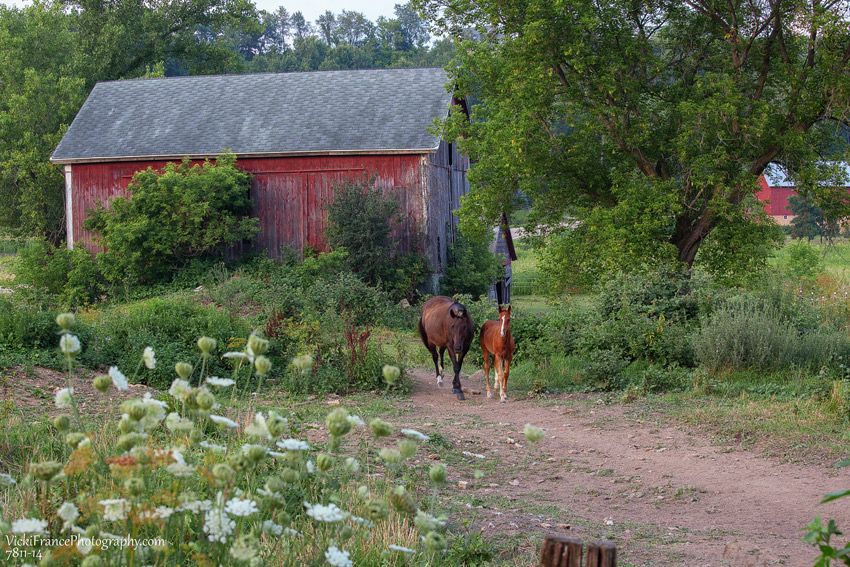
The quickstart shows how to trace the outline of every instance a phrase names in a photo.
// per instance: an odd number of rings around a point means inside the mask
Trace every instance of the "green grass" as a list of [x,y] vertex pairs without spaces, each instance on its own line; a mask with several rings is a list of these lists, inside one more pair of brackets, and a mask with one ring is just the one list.
[[5,284],[11,284],[14,279],[14,275],[12,271],[15,256],[11,255],[0,255],[0,285]]

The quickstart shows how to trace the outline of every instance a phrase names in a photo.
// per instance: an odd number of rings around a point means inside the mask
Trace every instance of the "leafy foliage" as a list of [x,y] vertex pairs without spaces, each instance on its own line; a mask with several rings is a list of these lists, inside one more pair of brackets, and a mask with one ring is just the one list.
[[426,257],[416,250],[417,242],[413,242],[413,250],[407,252],[400,250],[400,242],[392,234],[394,228],[398,225],[400,208],[396,200],[390,196],[385,196],[382,189],[374,185],[375,180],[365,177],[359,180],[346,179],[336,187],[333,201],[327,205],[327,220],[326,237],[331,248],[346,250],[345,265],[370,285],[383,284],[386,289],[393,290],[397,296],[412,298],[416,293],[416,289],[430,272]]
[[15,282],[24,285],[18,288],[17,295],[30,297],[48,294],[54,296],[60,304],[68,306],[77,306],[95,301],[105,292],[99,267],[93,257],[84,249],[69,250],[64,246],[55,247],[45,240],[37,239],[19,251],[14,268],[16,277]]
[[114,198],[108,209],[100,203],[83,225],[101,235],[94,240],[107,248],[98,255],[105,278],[114,283],[125,281],[148,283],[168,279],[191,258],[198,256],[221,255],[226,247],[255,235],[258,229],[257,219],[249,218],[251,203],[249,196],[250,176],[235,167],[235,158],[231,153],[218,157],[215,163],[209,161],[193,166],[187,159],[181,164],[168,163],[159,173],[151,168],[135,174],[129,188],[131,196]]
[[[844,56],[847,46],[843,9],[836,4],[819,8],[818,17],[811,17],[810,8],[798,2],[761,3],[752,10],[739,10],[737,3],[651,1],[637,4],[628,0],[606,2],[526,0],[417,0],[416,4],[439,31],[460,41],[452,79],[460,94],[483,102],[472,107],[471,118],[456,110],[442,125],[446,139],[454,139],[477,164],[469,177],[474,189],[461,205],[461,227],[469,236],[509,212],[520,192],[534,200],[529,222],[554,230],[573,220],[579,225],[559,242],[563,253],[551,259],[559,273],[578,272],[572,279],[585,283],[609,273],[672,259],[693,267],[705,239],[719,229],[728,232],[711,243],[718,248],[705,267],[727,274],[759,267],[750,256],[754,247],[770,247],[775,237],[757,226],[766,221],[749,199],[758,190],[757,179],[770,162],[780,162],[805,177],[807,184],[847,201],[841,185],[815,183],[831,173],[812,166],[822,160],[821,148],[847,149],[836,128],[817,127],[818,123],[844,122],[850,113]],[[463,37],[466,27],[480,33],[480,42]],[[748,234],[749,246],[741,246],[733,235]]]
[[449,296],[456,294],[467,294],[473,297],[479,297],[488,293],[496,277],[504,276],[504,269],[501,258],[491,252],[486,240],[469,238],[459,232],[456,240],[449,246],[448,262],[445,268],[445,274],[440,283],[440,293]]

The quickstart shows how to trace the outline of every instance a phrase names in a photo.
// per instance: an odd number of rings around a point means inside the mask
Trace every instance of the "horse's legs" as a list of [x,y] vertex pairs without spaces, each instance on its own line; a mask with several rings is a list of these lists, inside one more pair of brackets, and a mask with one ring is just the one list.
[[442,383],[441,370],[440,366],[438,362],[438,357],[437,348],[432,345],[428,345],[428,349],[432,356],[435,367],[436,374],[438,386],[442,388]]
[[462,353],[461,356],[461,361],[458,361],[457,355],[452,348],[449,348],[449,355],[453,365],[454,374],[453,383],[453,388],[452,393],[456,394],[459,400],[465,400],[460,380],[460,372],[462,361]]
[[[444,358],[446,347],[440,347],[439,351],[439,355],[440,359],[437,376],[438,380],[438,387],[443,387]],[[435,363],[436,365],[436,353],[434,356]]]
[[506,391],[507,387],[507,383],[511,361],[511,358],[507,358],[503,360],[504,364],[504,368],[502,372],[501,391],[501,400],[504,404],[507,400],[507,396]]
[[[489,376],[490,366],[490,354],[487,349],[487,348],[482,346],[482,350],[484,361],[485,380],[487,393],[487,398],[491,398],[492,394],[490,388]],[[494,379],[494,391],[496,386],[496,382]]]
[[502,389],[502,376],[503,372],[502,368],[503,360],[498,354],[494,354],[494,371],[495,375],[494,388],[494,394],[497,386],[500,392],[500,399],[504,402],[505,397],[504,392]]

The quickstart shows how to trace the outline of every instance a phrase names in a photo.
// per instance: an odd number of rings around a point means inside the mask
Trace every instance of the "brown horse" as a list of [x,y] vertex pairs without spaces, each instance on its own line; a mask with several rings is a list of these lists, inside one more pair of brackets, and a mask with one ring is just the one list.
[[494,354],[494,393],[498,382],[501,403],[507,403],[506,389],[510,366],[515,346],[510,329],[511,306],[509,305],[505,308],[499,306],[498,321],[486,321],[480,331],[480,342],[484,359],[484,367],[488,398],[492,397],[489,378],[490,364],[490,354]]
[[[454,369],[453,387],[452,392],[461,400],[465,399],[460,381],[460,372],[463,359],[471,346],[474,335],[474,328],[472,320],[467,308],[453,299],[445,296],[437,296],[423,303],[421,317],[418,324],[419,332],[423,342],[431,354],[435,365],[438,387],[443,387],[443,373],[444,354],[447,349]],[[439,364],[437,351],[439,347]]]

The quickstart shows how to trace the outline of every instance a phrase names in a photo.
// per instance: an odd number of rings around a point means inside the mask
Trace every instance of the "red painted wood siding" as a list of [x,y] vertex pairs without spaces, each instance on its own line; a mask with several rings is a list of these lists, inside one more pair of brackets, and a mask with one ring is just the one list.
[[[260,219],[260,231],[253,245],[266,249],[271,257],[279,258],[281,248],[286,245],[299,253],[308,245],[321,250],[325,249],[323,234],[326,224],[326,204],[332,200],[334,184],[345,178],[358,178],[366,174],[376,176],[376,185],[399,200],[403,220],[394,232],[401,237],[404,251],[409,250],[414,234],[425,229],[424,223],[428,198],[429,165],[427,156],[411,154],[405,155],[324,156],[238,159],[237,166],[255,176],[250,190],[253,201],[253,216]],[[93,252],[96,248],[91,242],[93,234],[82,229],[82,224],[88,210],[94,208],[97,201],[105,203],[116,196],[124,195],[134,172],[151,167],[160,170],[167,162],[122,162],[87,164],[74,164],[72,170],[73,238],[75,245],[84,245]]]

